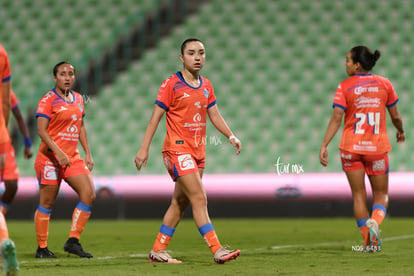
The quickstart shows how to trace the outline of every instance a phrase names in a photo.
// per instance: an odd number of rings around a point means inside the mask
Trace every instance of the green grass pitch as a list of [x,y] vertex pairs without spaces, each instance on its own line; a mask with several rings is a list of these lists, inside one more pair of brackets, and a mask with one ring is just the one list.
[[183,264],[150,264],[147,259],[147,255],[158,232],[161,220],[90,220],[81,238],[81,244],[94,255],[94,259],[82,259],[73,255],[69,255],[63,251],[63,245],[66,240],[70,226],[70,220],[55,220],[51,219],[48,247],[57,255],[57,259],[49,260],[35,259],[34,254],[37,247],[33,221],[22,221],[12,220],[8,221],[10,235],[16,244],[20,270],[19,275],[134,275],[343,275],[414,275],[413,257],[414,253],[414,218],[387,218],[382,225],[383,251],[374,254],[357,252],[358,247],[362,244],[359,232],[353,219],[349,218],[315,219],[214,219],[213,223],[222,243],[241,250],[241,255],[237,260],[221,265],[214,264],[212,255],[201,238],[193,221],[187,219],[180,222],[174,237],[169,245],[169,249],[174,257],[183,261]]

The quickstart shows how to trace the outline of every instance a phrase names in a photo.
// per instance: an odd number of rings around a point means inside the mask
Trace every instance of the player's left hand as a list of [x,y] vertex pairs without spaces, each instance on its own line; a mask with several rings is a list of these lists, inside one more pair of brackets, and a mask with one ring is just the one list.
[[85,162],[89,170],[92,171],[94,166],[94,162],[92,157],[91,154],[86,154],[85,157]]
[[397,143],[401,143],[405,141],[405,132],[403,132],[397,131],[396,135]]
[[237,150],[236,154],[239,155],[240,151],[241,153],[242,146],[241,142],[237,137],[233,136],[232,135],[229,139],[230,143],[235,147],[238,149]]

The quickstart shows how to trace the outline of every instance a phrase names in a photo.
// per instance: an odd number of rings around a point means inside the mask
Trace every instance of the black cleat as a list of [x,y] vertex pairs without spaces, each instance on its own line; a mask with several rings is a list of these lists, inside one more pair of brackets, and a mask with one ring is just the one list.
[[74,254],[82,258],[93,258],[93,255],[85,251],[84,250],[79,242],[79,240],[75,238],[69,238],[65,244],[64,247],[64,251]]
[[56,258],[55,254],[48,249],[47,247],[43,248],[38,247],[37,251],[36,252],[35,258]]

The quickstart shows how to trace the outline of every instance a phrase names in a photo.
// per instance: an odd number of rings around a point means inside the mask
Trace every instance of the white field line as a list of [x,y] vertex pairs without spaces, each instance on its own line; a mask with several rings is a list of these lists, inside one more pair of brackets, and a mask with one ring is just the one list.
[[[309,244],[302,244],[290,245],[272,246],[271,249],[275,250],[289,248],[294,248],[315,247],[319,247],[330,246],[346,244],[352,243],[356,241],[353,241],[348,240],[346,241],[338,241],[328,242]],[[414,239],[414,234],[409,234],[411,235],[405,235],[390,237],[384,238],[381,240],[386,241],[393,241],[410,239]]]
[[[275,250],[285,249],[292,248],[304,248],[321,247],[328,246],[343,245],[355,243],[355,241],[347,240],[339,241],[307,244],[295,244],[287,245],[273,246],[269,248]],[[104,256],[91,259],[93,260],[106,260],[122,258],[147,258],[149,253],[136,253],[134,254],[130,254],[127,256]],[[391,237],[383,238],[382,241],[394,241],[403,240],[414,239],[414,234],[410,234],[408,235],[403,235]],[[18,262],[21,264],[47,262],[55,262],[59,260],[59,258],[55,259],[34,259],[30,261],[24,261]],[[241,250],[242,252],[255,251],[261,251],[270,250],[267,248],[257,248],[253,250]],[[89,259],[82,259],[87,261]]]

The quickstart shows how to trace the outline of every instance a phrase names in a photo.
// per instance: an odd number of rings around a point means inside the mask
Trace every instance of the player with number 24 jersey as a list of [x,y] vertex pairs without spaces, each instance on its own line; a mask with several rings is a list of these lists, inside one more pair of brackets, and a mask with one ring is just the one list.
[[385,107],[390,108],[398,102],[398,97],[390,81],[383,77],[372,74],[356,74],[341,82],[337,88],[333,103],[333,107],[339,107],[345,111],[344,128],[339,148],[344,151],[365,155],[385,153],[391,150],[391,146],[388,137],[386,129],[386,120],[387,116]]

